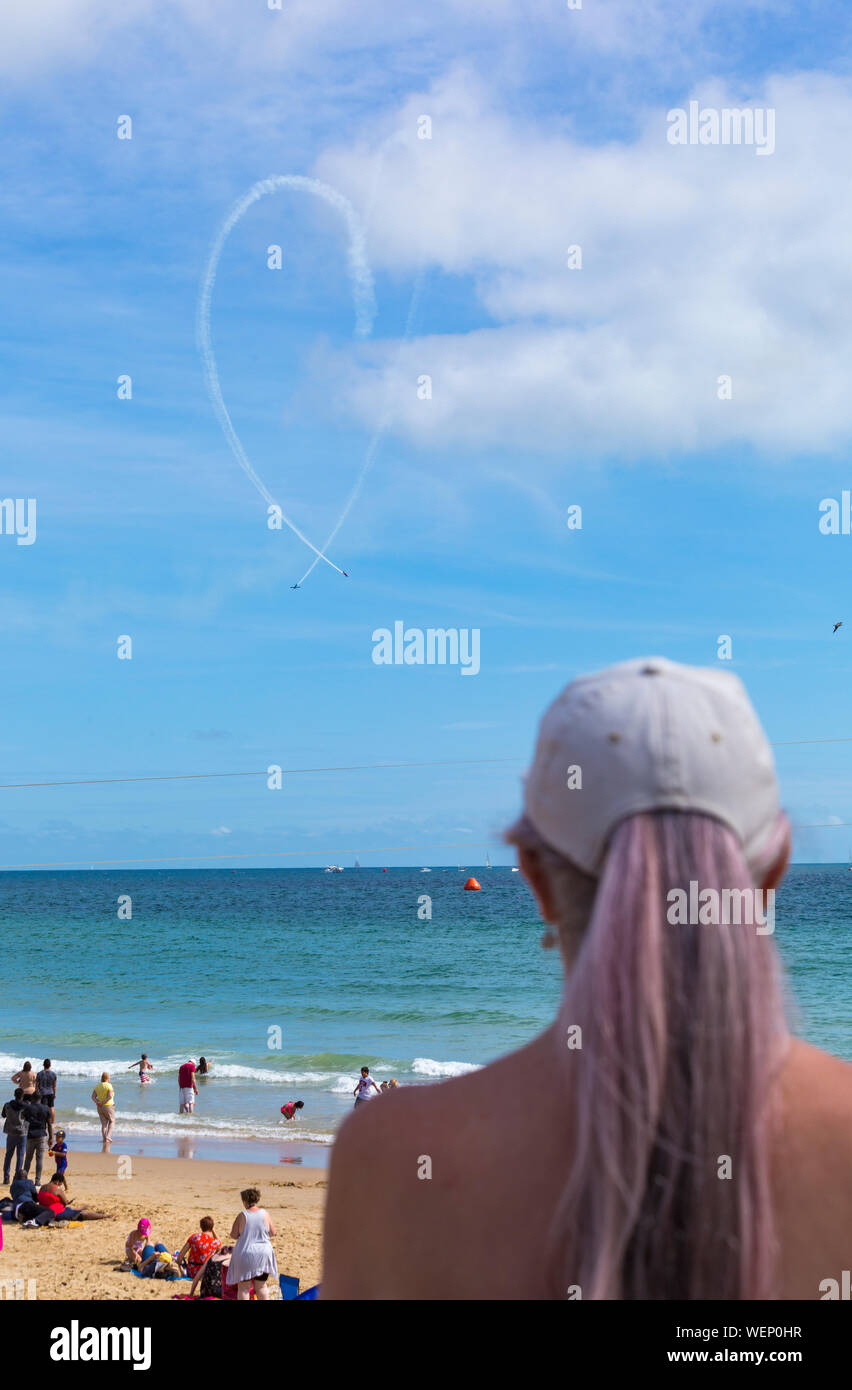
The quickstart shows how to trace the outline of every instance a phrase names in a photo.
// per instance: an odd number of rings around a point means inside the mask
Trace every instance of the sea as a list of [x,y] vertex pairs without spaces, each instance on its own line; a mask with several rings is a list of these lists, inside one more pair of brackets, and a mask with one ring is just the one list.
[[[532,1039],[552,1019],[561,992],[558,954],[540,949],[541,924],[523,878],[508,867],[430,866],[431,870],[378,868],[166,871],[10,872],[0,874],[0,938],[4,963],[0,985],[0,1076],[8,1079],[26,1058],[38,1068],[48,1055],[58,1076],[56,1121],[66,1129],[69,1151],[100,1149],[100,1129],[90,1090],[107,1070],[117,1094],[113,1153],[325,1166],[336,1129],[350,1109],[361,1065],[367,1065],[378,1083],[395,1078],[401,1086],[431,1084],[472,1070]],[[776,940],[786,967],[796,1029],[804,1038],[852,1062],[852,876],[847,865],[800,865],[792,866],[776,898]],[[192,1116],[178,1114],[178,1066],[202,1054],[211,1063]],[[144,1050],[154,1065],[153,1081],[144,1088],[129,1068]],[[305,1105],[292,1122],[282,1119],[280,1105],[301,1098]],[[475,874],[482,891],[464,891],[467,876]]]

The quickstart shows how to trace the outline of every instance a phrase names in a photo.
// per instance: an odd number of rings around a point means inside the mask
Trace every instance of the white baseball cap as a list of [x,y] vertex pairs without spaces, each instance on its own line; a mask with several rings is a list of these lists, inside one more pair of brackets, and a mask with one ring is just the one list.
[[622,819],[638,812],[671,809],[703,813],[721,820],[737,834],[748,863],[753,866],[781,810],[772,751],[740,679],[728,672],[682,665],[660,657],[633,659],[571,682],[542,717],[533,763],[525,779],[525,812],[542,837],[586,873],[598,875],[611,832]]

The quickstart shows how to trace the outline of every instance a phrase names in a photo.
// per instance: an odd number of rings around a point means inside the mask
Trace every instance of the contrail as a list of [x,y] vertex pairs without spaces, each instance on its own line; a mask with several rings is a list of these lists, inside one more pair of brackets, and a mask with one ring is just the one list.
[[[279,506],[283,520],[291,531],[315,554],[314,564],[321,559],[340,574],[346,573],[318,549],[288,516],[272,496],[248,458],[234,427],[222,395],[210,331],[210,313],[212,294],[220,257],[230,233],[251,205],[267,194],[285,189],[307,192],[324,200],[340,213],[346,224],[349,238],[347,258],[356,316],[356,335],[363,338],[369,335],[376,313],[373,279],[366,253],[364,230],[352,205],[338,191],[316,179],[293,175],[276,175],[255,183],[233,208],[220,229],[211,251],[202,284],[197,314],[197,338],[204,365],[205,382],[217,417],[237,462],[268,504]],[[364,467],[339,522],[331,534],[335,536],[350,507],[365,472]]]
[[[392,373],[387,376],[386,397],[382,416],[369,442],[362,466],[337,521],[322,545],[322,551],[326,551],[335,538],[348,515],[361,489],[364,480],[374,460],[380,444],[390,422],[391,414],[389,395],[392,389]],[[396,356],[397,363],[410,337],[426,276],[425,269],[420,267],[410,303],[404,332]],[[298,582],[297,588],[301,586],[313,571],[319,559],[324,557],[320,551],[316,551],[315,556],[306,572]]]

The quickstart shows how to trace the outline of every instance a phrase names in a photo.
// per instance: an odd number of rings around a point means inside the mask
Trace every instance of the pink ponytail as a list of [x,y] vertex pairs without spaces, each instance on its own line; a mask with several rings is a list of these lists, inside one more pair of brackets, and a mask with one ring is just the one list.
[[[759,1299],[773,1296],[774,1236],[769,1167],[770,1092],[787,1038],[776,951],[770,934],[760,934],[754,925],[671,925],[667,915],[668,893],[697,881],[702,888],[752,891],[752,879],[734,834],[720,822],[699,814],[662,812],[629,817],[614,830],[589,917],[567,982],[556,1031],[563,1060],[575,1148],[571,1172],[552,1229],[552,1272],[556,1297],[579,1285],[583,1299]],[[541,864],[557,881],[578,872],[547,846]],[[782,848],[788,830],[782,816],[766,850],[767,867]],[[507,838],[535,851],[529,822],[523,819]],[[581,1047],[567,1045],[571,1028]]]

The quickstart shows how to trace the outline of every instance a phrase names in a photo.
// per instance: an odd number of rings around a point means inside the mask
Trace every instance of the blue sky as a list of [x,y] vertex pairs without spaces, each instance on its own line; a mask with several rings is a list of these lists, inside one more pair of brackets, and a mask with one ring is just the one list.
[[[641,653],[712,665],[723,633],[773,741],[851,738],[852,537],[820,535],[818,502],[850,488],[850,192],[845,173],[852,118],[847,12],[830,5],[595,3],[575,13],[553,0],[518,4],[447,0],[426,7],[343,3],[126,3],[53,1],[0,19],[0,393],[3,496],[37,498],[37,543],[23,547],[0,534],[3,783],[472,759],[477,765],[291,774],[277,793],[258,778],[1,791],[3,865],[155,860],[256,864],[462,862],[510,862],[497,837],[518,806],[519,780],[542,708],[572,675]],[[196,341],[198,291],[213,241],[229,210],[256,180],[275,174],[318,176],[348,199],[364,226],[378,313],[369,339],[356,338],[341,218],[305,193],[276,193],[253,205],[231,235],[220,262],[210,317],[223,393],[244,447],[269,490],[315,542],[332,530],[378,429],[381,443],[330,553],[349,580],[322,564],[294,591],[311,555],[288,530],[268,531],[265,504],[231,455],[208,398]],[[852,822],[852,742],[777,748],[784,801],[795,823]],[[701,103],[773,107],[777,148],[674,148],[666,142],[666,110]],[[481,629],[481,671],[373,665],[371,633],[399,619],[409,626]],[[844,828],[797,831],[797,858],[846,859],[852,831]],[[372,848],[440,844],[459,849],[369,853]],[[133,661],[116,659],[118,635],[133,636]],[[565,267],[570,244],[583,245],[582,270]],[[283,270],[267,269],[268,245],[282,246]],[[133,400],[117,399],[117,377],[132,376]],[[132,115],[133,140],[117,140],[116,121]],[[570,505],[583,506],[582,531],[565,526]],[[732,400],[717,399],[719,374],[732,376]],[[417,399],[420,375],[432,376],[432,399]],[[416,138],[422,114],[431,118],[432,140]]]

